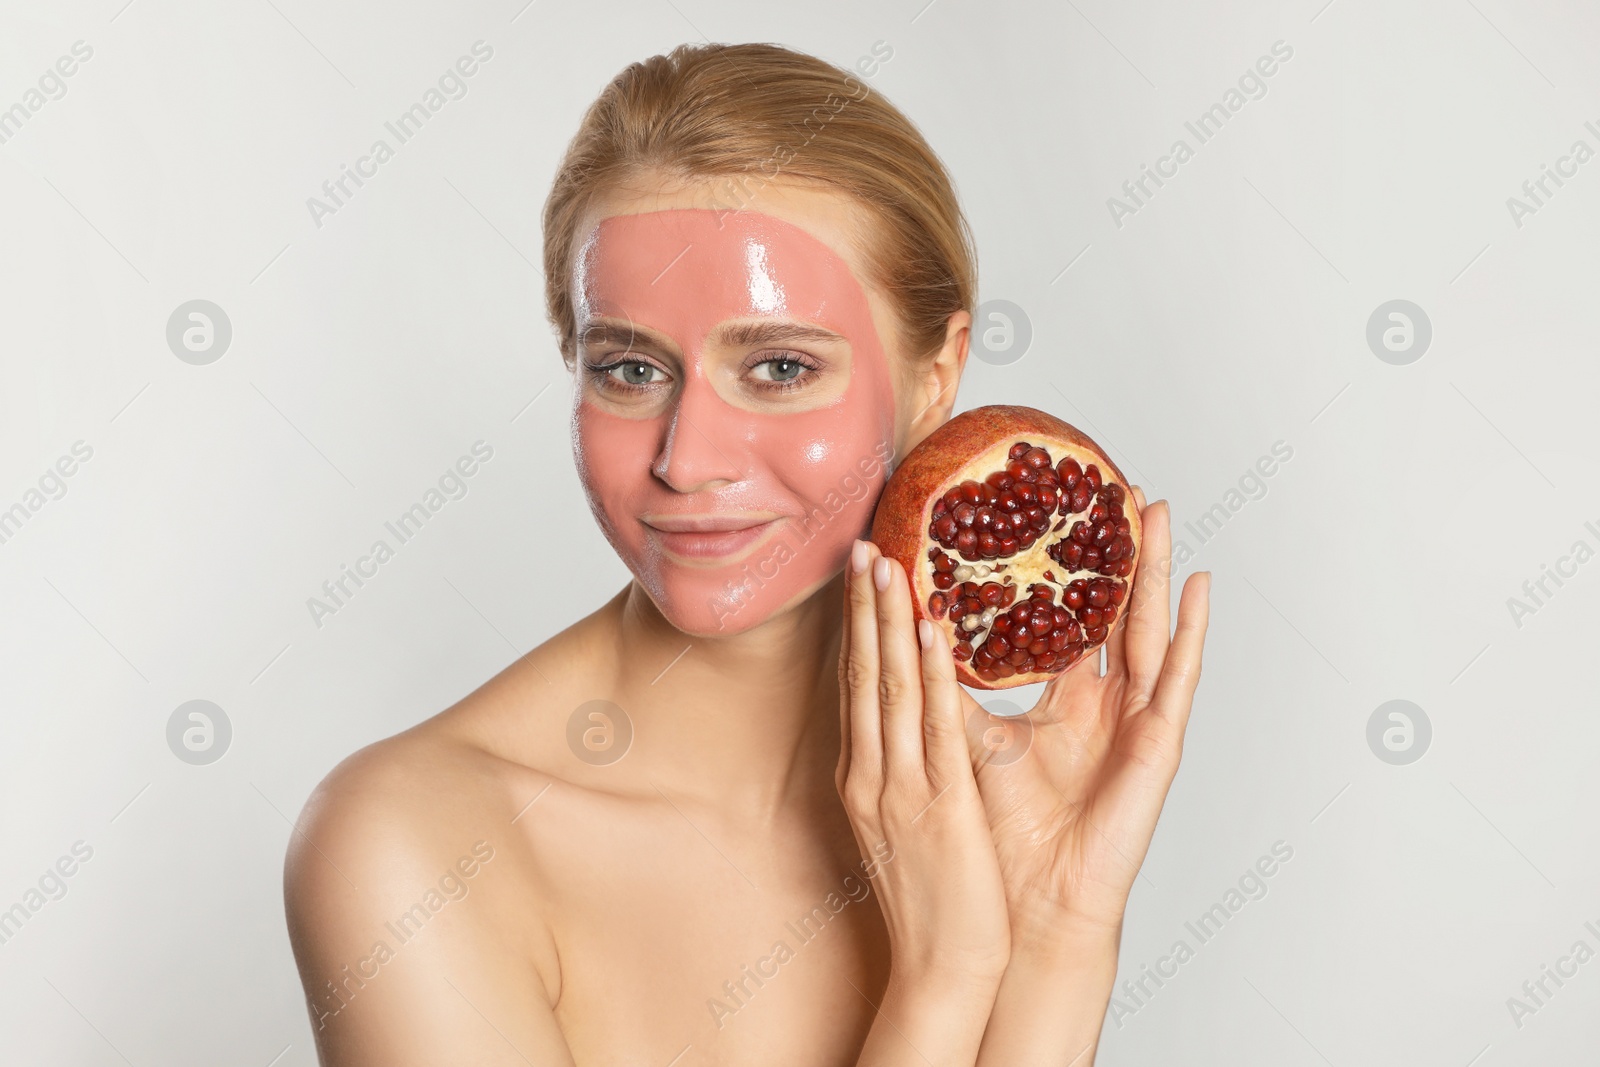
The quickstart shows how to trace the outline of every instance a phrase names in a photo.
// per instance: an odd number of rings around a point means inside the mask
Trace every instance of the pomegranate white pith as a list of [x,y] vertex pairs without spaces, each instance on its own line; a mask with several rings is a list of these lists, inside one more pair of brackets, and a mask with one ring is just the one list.
[[[906,566],[919,615],[946,629],[961,681],[976,688],[1006,688],[1056,677],[1102,645],[1126,611],[1142,533],[1139,520],[1122,474],[1086,436],[1056,418],[1029,408],[997,406],[963,413],[917,447],[886,491],[874,532],[882,548]],[[921,494],[913,512],[910,494]]]

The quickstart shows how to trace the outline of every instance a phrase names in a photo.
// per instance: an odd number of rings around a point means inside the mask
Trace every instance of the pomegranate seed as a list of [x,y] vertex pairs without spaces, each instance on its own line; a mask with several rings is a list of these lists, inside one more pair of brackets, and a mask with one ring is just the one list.
[[1012,484],[1012,480],[1006,472],[1002,471],[998,471],[988,475],[986,479],[986,484],[998,491],[1008,488]]
[[977,533],[970,529],[960,529],[955,536],[954,547],[962,554],[970,558],[976,549],[977,545]]
[[948,545],[957,536],[958,524],[953,516],[946,514],[933,524],[933,536],[942,543]]
[[1101,473],[1096,465],[1090,463],[1084,471],[1084,480],[1092,486],[1093,490],[1098,490],[1102,484]]
[[1088,508],[1092,499],[1092,490],[1086,481],[1080,481],[1075,489],[1071,493],[1069,510],[1072,514],[1084,511]]
[[1070,490],[1076,487],[1082,476],[1082,469],[1075,459],[1069,456],[1062,459],[1056,468],[1058,477],[1062,485]]
[[1089,630],[1086,633],[1087,640],[1092,643],[1098,643],[1104,641],[1108,634],[1108,628],[1104,626],[1100,626]]
[[955,584],[953,576],[946,572],[935,572],[932,578],[933,583],[936,588],[940,590],[948,590]]
[[961,497],[970,503],[976,504],[982,501],[982,488],[976,481],[966,480],[961,483],[959,490]]
[[1014,625],[1014,620],[1008,615],[1001,615],[995,617],[991,625],[991,634],[999,634],[1003,635],[1010,632]]
[[1008,460],[1016,460],[1021,459],[1032,447],[1028,442],[1020,441],[1011,446],[1008,455]]
[[1111,523],[1102,521],[1099,525],[1094,528],[1092,539],[1093,546],[1104,549],[1116,536],[1116,529]]
[[935,549],[932,557],[935,570],[943,572],[953,572],[957,565],[953,558]]
[[1126,592],[1126,584],[1118,582],[1111,585],[1111,593],[1112,603],[1120,606],[1124,599]]
[[944,619],[947,608],[947,602],[945,597],[941,592],[936,592],[930,595],[928,603],[930,613],[934,619]]
[[1094,581],[1088,586],[1086,597],[1088,604],[1095,608],[1104,608],[1111,599],[1109,587],[1107,583],[1100,581]]

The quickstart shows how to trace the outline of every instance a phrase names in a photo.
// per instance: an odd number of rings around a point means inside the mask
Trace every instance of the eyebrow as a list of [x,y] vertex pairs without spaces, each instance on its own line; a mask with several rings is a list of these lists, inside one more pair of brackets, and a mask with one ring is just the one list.
[[731,347],[756,347],[792,341],[809,341],[827,343],[844,342],[844,338],[835,332],[815,325],[774,320],[752,322],[732,323],[716,328],[711,334],[714,338]]
[[[844,343],[846,339],[838,333],[816,325],[778,320],[728,323],[714,329],[708,340],[730,347],[759,347],[790,342]],[[584,343],[605,344],[631,340],[643,346],[665,349],[676,348],[670,341],[646,327],[625,321],[597,318],[580,334]]]

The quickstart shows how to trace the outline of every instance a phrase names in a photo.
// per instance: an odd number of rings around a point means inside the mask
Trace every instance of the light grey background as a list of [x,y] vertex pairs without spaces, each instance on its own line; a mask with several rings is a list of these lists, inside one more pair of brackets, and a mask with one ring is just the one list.
[[[1600,950],[1600,863],[1592,846],[1600,734],[1592,681],[1600,564],[1592,560],[1520,620],[1507,604],[1579,540],[1600,549],[1595,347],[1600,160],[1591,160],[1518,226],[1506,202],[1581,139],[1600,150],[1600,9],[1574,2],[1034,3],[741,4],[698,0],[315,4],[300,0],[7,3],[0,35],[0,109],[12,106],[80,39],[94,54],[0,149],[0,509],[16,503],[80,439],[93,456],[0,547],[1,910],[18,902],[77,840],[94,854],[0,951],[0,1022],[8,1063],[302,1066],[315,1056],[283,926],[279,878],[291,821],[320,776],[351,750],[432,715],[619,588],[627,576],[588,517],[565,435],[569,387],[542,316],[539,207],[581,110],[622,66],[686,40],[775,40],[851,66],[881,41],[893,54],[869,79],[915,120],[951,167],[980,242],[983,298],[1014,301],[1030,317],[1032,348],[1009,366],[971,363],[958,403],[1034,402],[1091,431],[1152,497],[1167,496],[1194,568],[1214,571],[1212,635],[1183,765],[1128,912],[1120,984],[1184,939],[1198,950],[1164,986],[1107,1027],[1101,1064],[1577,1065],[1600,1044],[1600,960],[1589,961],[1518,1025],[1506,1003],[1581,940]],[[480,439],[494,458],[335,615],[314,623],[306,603]],[[306,203],[480,39],[494,56],[338,213],[315,225]],[[166,345],[168,316],[195,298],[216,302],[232,320],[232,346],[209,366],[182,362]],[[213,700],[232,722],[231,749],[209,766],[181,762],[167,746],[168,717],[189,700]],[[1367,347],[1368,316],[1396,298],[1422,307],[1434,334],[1419,362],[1390,366]],[[1367,747],[1368,717],[1394,698],[1415,702],[1433,725],[1423,759],[1393,766]],[[1294,53],[1208,144],[1185,130],[1279,40]],[[1186,929],[1280,840],[1294,855],[1204,946]],[[1203,546],[1187,530],[1281,440],[1294,452]],[[1195,157],[1118,227],[1106,202],[1181,137]],[[554,543],[582,564],[540,569]]]

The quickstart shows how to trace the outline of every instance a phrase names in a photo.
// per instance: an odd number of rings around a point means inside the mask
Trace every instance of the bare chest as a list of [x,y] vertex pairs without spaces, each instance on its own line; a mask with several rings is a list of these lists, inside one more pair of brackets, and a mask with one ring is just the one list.
[[553,895],[549,912],[561,972],[556,1014],[579,1064],[843,1064],[853,1062],[887,978],[887,941],[872,882],[863,875],[854,846],[818,840],[740,839],[679,813],[672,817],[610,822],[566,837],[559,849],[540,848],[547,861],[557,851],[563,859],[543,880]]

